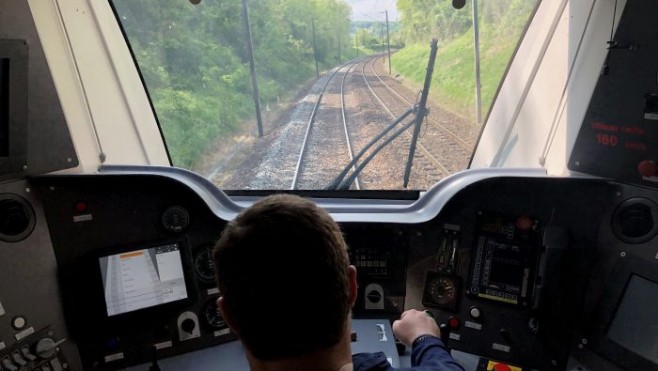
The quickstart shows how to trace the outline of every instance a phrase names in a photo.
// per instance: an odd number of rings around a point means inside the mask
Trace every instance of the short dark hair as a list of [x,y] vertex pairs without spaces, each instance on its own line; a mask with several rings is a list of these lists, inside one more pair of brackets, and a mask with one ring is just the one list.
[[270,360],[293,357],[328,348],[338,343],[345,331],[350,308],[347,248],[339,227],[329,214],[310,201],[297,196],[287,195],[273,195],[260,200],[237,216],[225,229],[214,250],[213,256],[218,286],[224,298],[224,303],[244,344],[257,359]]

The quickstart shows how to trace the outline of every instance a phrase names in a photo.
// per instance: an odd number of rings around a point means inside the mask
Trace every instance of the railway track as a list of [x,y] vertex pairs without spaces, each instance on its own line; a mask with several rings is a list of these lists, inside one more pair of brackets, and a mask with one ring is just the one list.
[[[388,125],[396,115],[411,108],[410,100],[399,94],[394,94],[391,87],[385,88],[386,80],[376,74],[373,64],[377,57],[370,56],[349,62],[333,69],[316,81],[305,96],[289,108],[289,112],[274,124],[271,133],[250,150],[243,160],[245,173],[228,180],[238,184],[234,188],[259,189],[335,189],[336,176],[344,170],[358,152],[364,151],[365,155],[349,169],[349,180],[342,183],[340,188],[358,190],[362,189],[393,190],[401,189],[404,171],[409,151],[411,135],[406,132],[395,138],[390,134],[413,120],[413,116],[409,116],[376,143],[389,142],[375,156],[372,149],[364,150],[365,146]],[[410,178],[409,189],[427,189],[444,177],[467,166],[446,161],[454,157],[452,146],[457,146],[454,140],[447,144],[448,134],[423,122],[423,134],[418,143]],[[354,171],[360,165],[365,167],[354,180]],[[441,141],[431,138],[441,133]],[[373,157],[365,166],[364,158]],[[435,147],[448,147],[440,151]],[[469,154],[461,156],[467,160]]]
[[[393,120],[397,117],[391,103],[386,103],[372,85],[366,71],[368,66],[381,85],[385,86],[384,81],[375,73],[373,64],[379,56],[362,58],[338,67],[329,75],[318,96],[306,126],[306,130],[291,183],[290,189],[314,189],[325,188],[343,168],[353,160],[355,152],[364,148],[367,143],[387,126],[389,120],[381,114],[381,107]],[[386,134],[380,141],[391,141],[382,152],[388,151],[388,155],[373,155],[384,159],[378,159],[380,164],[372,169],[365,167],[361,176],[375,180],[370,183],[376,184],[384,177],[397,177],[398,183],[406,163],[406,156],[400,156],[401,153],[408,153],[412,135],[405,129],[402,139],[394,140],[391,133]],[[355,91],[367,91],[379,108],[370,108],[371,115],[356,122],[348,123],[345,99],[346,93],[346,79],[356,65],[360,65],[360,76],[366,88],[355,86]],[[415,167],[412,171],[412,178],[425,178],[424,184],[430,185],[453,172],[458,171],[452,166],[447,166],[422,142],[417,143],[418,152],[414,156]],[[341,188],[362,189],[362,184],[358,177],[352,172],[350,181]],[[411,106],[408,100],[396,93],[397,106],[404,105]],[[372,148],[365,151],[364,160],[374,152]],[[395,128],[393,132],[413,118],[409,117]],[[380,174],[382,169],[395,169],[387,174]],[[354,172],[359,163],[354,163],[350,171]],[[336,107],[336,98],[340,103],[340,114]],[[377,129],[369,125],[372,121],[377,122]],[[326,103],[328,97],[335,104]],[[396,181],[386,179],[390,183]],[[359,109],[364,110],[363,104]]]
[[[347,116],[345,106],[345,80],[350,71],[361,59],[344,64],[336,69],[329,76],[317,98],[309,119],[291,184],[290,189],[323,189],[343,167],[353,159],[354,151],[347,125]],[[360,184],[357,178],[354,184],[355,189],[360,189]],[[336,106],[336,97],[340,103],[340,110]],[[334,89],[329,89],[332,84],[339,85]],[[342,74],[342,78],[336,79],[337,74]]]
[[[447,176],[450,172],[446,166],[440,161],[424,146],[422,142],[418,142],[417,147],[420,151],[420,154],[416,157],[421,161],[428,162],[441,172],[443,176]],[[379,94],[377,94],[368,80],[365,69],[368,64],[374,63],[379,57],[372,57],[363,64],[361,72],[363,78],[369,90],[372,95],[386,112],[389,114],[392,119],[394,119],[399,116],[392,112],[391,107],[385,103],[383,101]],[[408,140],[404,143],[409,145],[412,135],[406,130],[404,133]],[[427,169],[426,164],[422,164],[424,169]],[[400,109],[400,114],[403,112]]]
[[[474,146],[459,137],[465,133],[457,134],[452,130],[431,117],[431,111],[423,123],[422,135],[419,139],[418,147],[422,156],[420,161],[428,161],[441,170],[444,176],[457,172],[466,168]],[[375,70],[374,64],[379,57],[374,57],[367,62],[369,69],[372,83],[368,82],[371,92],[375,95],[382,106],[392,118],[397,116],[413,103],[388,85]],[[363,77],[368,80],[364,65]],[[422,162],[421,166],[426,167]]]
[[[470,135],[463,133],[463,130],[456,130],[462,133],[457,134],[453,131],[456,129],[447,127],[445,123],[442,123],[433,117],[432,110],[429,111],[426,122],[442,131],[458,144],[466,151],[473,151],[474,143],[470,139]],[[370,67],[372,74],[376,77],[383,87],[385,87],[389,92],[397,97],[402,101],[410,105],[414,103],[402,95],[397,91],[391,88],[389,84],[385,82],[375,69],[374,66],[378,58],[371,60]],[[469,143],[461,138],[465,138],[463,137],[469,138]]]

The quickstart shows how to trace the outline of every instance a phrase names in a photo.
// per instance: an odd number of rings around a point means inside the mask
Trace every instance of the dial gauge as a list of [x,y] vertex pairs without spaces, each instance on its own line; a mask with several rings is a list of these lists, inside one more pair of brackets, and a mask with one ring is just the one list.
[[433,279],[433,280],[429,282],[430,287],[428,289],[432,297],[437,304],[441,305],[445,305],[455,300],[456,290],[454,283],[450,280],[444,277]]
[[218,307],[216,302],[217,298],[215,297],[208,300],[203,309],[203,318],[208,326],[213,329],[223,329],[227,327],[227,326],[223,318],[219,312]]
[[189,225],[190,221],[190,216],[187,210],[180,206],[171,206],[162,214],[161,221],[165,229],[171,232],[179,233],[186,229]]
[[423,305],[436,308],[453,311],[456,310],[459,298],[460,282],[459,277],[446,275],[433,271],[427,272],[423,296]]
[[196,250],[194,254],[194,268],[197,278],[201,281],[205,283],[215,283],[214,266],[212,255],[213,246],[209,244],[202,247]]

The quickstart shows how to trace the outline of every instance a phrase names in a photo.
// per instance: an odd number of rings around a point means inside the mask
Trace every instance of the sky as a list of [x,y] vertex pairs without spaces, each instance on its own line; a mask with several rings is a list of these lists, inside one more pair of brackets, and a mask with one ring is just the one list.
[[375,20],[380,21],[385,21],[385,16],[384,11],[388,10],[390,21],[396,21],[398,18],[398,13],[396,7],[396,0],[346,0],[346,2],[352,6],[352,20],[367,21],[371,21]]

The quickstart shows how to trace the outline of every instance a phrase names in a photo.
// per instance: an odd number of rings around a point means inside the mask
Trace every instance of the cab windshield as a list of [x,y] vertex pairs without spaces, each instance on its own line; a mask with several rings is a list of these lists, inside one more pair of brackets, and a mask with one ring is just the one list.
[[[467,168],[486,116],[509,63],[539,0],[452,1],[368,0],[110,0],[126,36],[155,110],[173,165],[199,173],[224,190],[426,190],[441,179]],[[431,79],[426,82],[432,54],[432,39],[438,40]],[[426,105],[421,92],[424,84],[430,87]]]

